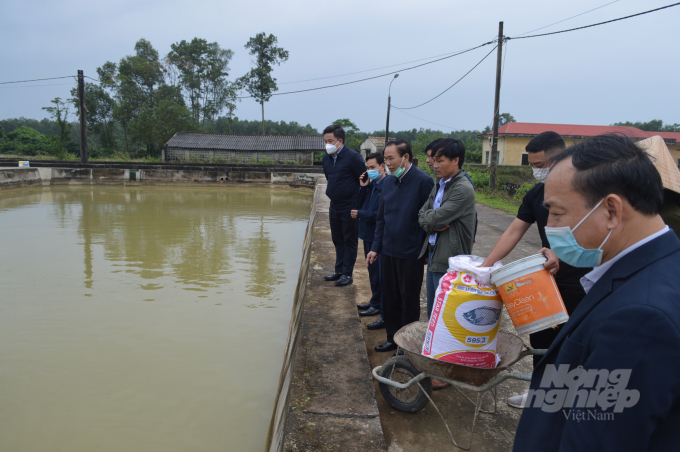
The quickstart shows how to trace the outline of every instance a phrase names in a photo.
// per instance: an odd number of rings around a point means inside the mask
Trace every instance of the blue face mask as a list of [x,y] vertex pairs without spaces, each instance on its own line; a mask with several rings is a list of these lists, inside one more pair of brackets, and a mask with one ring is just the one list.
[[380,178],[381,176],[379,170],[369,170],[367,171],[368,177],[372,180],[376,180]]
[[602,248],[610,236],[612,232],[611,230],[598,249],[585,249],[579,245],[574,236],[573,233],[600,205],[605,200],[603,199],[572,229],[569,227],[545,227],[545,233],[550,245],[550,247],[560,260],[575,267],[586,268],[599,266],[601,264],[603,252]]

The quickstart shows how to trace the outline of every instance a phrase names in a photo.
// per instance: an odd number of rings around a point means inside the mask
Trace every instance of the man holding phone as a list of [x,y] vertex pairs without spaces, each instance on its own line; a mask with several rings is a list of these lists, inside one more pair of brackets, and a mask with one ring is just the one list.
[[[368,155],[366,159],[367,172],[363,173],[360,179],[360,189],[358,195],[358,201],[359,209],[351,211],[351,216],[359,221],[358,231],[359,237],[363,242],[365,258],[371,250],[373,243],[376,222],[383,181],[386,175],[384,157],[381,153],[376,152]],[[359,314],[365,316],[381,315],[380,319],[368,325],[367,328],[372,330],[384,328],[384,321],[382,315],[381,258],[379,254],[376,261],[368,265],[368,270],[372,294],[370,302],[365,304],[358,305],[359,309],[366,310]]]

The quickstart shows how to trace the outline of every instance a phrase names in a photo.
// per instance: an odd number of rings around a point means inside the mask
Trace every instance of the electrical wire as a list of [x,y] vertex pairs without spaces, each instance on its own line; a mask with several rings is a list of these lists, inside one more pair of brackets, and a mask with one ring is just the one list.
[[402,110],[395,110],[400,112],[407,115],[425,122],[443,127],[453,130],[455,130],[455,128],[453,127],[437,123],[421,118],[406,112]]
[[35,85],[15,86],[0,87],[0,89],[9,89],[24,88],[39,87],[52,86],[56,86],[73,85],[73,82],[69,83],[63,83],[53,84]]
[[[347,85],[375,79],[410,70],[457,56],[494,43],[496,41],[490,41],[452,55],[441,58],[414,66],[383,74],[352,81],[348,82],[325,86],[320,87],[281,93],[275,93],[271,96],[277,96],[297,93],[313,91]],[[236,99],[244,99],[253,98],[253,96],[241,96]]]
[[460,52],[460,50],[456,51],[450,52],[438,55],[396,64],[384,66],[376,68],[365,70],[336,75],[322,77],[310,79],[296,81],[279,83],[279,85],[293,84],[326,79],[340,77],[362,73],[370,72],[372,71],[409,64],[421,61],[424,61]]
[[395,109],[402,110],[414,109],[424,105],[434,100],[439,97],[452,88],[462,80],[483,62],[498,46],[496,46],[466,73],[454,83],[443,91],[434,97],[425,102],[415,106],[411,107],[400,107],[394,106]]
[[673,7],[680,5],[680,2],[672,4],[650,10],[614,19],[584,26],[559,31],[540,34],[535,35],[523,36],[507,37],[508,40],[513,39],[522,39],[538,37],[546,36],[563,33],[584,29],[606,24],[631,18],[654,12]]
[[5,84],[23,83],[28,82],[38,81],[51,80],[67,78],[74,77],[73,75],[70,76],[56,77],[27,80],[14,81],[4,82],[0,82],[0,85]]
[[530,31],[517,35],[518,36],[522,36],[543,29],[547,28],[552,26],[569,20],[580,16],[607,6],[620,1],[621,0],[615,0],[611,2],[597,7],[579,14],[570,17],[539,28]]

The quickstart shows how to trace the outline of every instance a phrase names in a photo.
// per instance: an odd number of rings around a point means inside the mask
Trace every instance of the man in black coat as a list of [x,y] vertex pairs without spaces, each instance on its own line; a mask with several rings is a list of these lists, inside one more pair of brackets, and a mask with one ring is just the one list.
[[324,129],[324,139],[327,154],[323,158],[323,168],[327,183],[326,195],[330,198],[329,219],[332,239],[336,252],[335,272],[324,277],[324,281],[335,281],[335,286],[345,286],[353,283],[352,275],[357,255],[358,239],[358,220],[351,217],[351,210],[357,209],[357,194],[360,188],[359,178],[365,171],[365,164],[361,156],[355,151],[344,146],[345,133],[341,126],[334,124]]
[[429,175],[412,164],[413,155],[410,144],[404,140],[394,140],[387,143],[384,152],[385,162],[392,175],[387,177],[383,183],[372,250],[367,257],[367,266],[376,261],[378,254],[382,253],[383,289],[383,315],[387,337],[387,342],[374,348],[378,352],[386,352],[398,348],[393,341],[394,334],[402,327],[420,319],[420,293],[423,280],[426,257],[418,259],[425,237],[425,232],[419,225],[418,214],[434,186],[434,181]]
[[580,268],[595,267],[580,280],[586,295],[562,328],[533,373],[528,398],[518,426],[513,451],[518,452],[553,451],[676,451],[680,442],[680,284],[680,241],[664,223],[659,214],[663,201],[661,177],[648,156],[628,137],[604,134],[579,143],[552,158],[555,163],[545,183],[544,202],[550,213],[545,233],[553,251],[561,261]]

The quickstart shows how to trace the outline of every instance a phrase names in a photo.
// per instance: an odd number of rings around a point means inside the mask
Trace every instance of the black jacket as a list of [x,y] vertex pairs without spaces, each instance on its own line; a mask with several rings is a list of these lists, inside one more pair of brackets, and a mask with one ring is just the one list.
[[326,195],[330,198],[332,206],[353,209],[357,209],[357,193],[360,187],[359,180],[360,175],[366,171],[366,166],[364,161],[360,154],[344,145],[337,155],[337,162],[334,163],[333,157],[329,154],[324,155],[322,163],[324,172],[327,182]]
[[383,178],[380,183],[372,182],[367,186],[360,188],[358,195],[358,204],[360,207],[358,211],[358,220],[359,218],[358,230],[359,238],[368,242],[373,242],[374,238],[375,228],[382,188],[386,179],[387,178]]
[[392,175],[384,179],[379,206],[372,251],[396,258],[405,259],[418,259],[425,236],[425,233],[419,224],[418,219],[419,210],[427,200],[431,191],[434,186],[434,182],[428,174],[412,165],[404,176],[400,179]]

